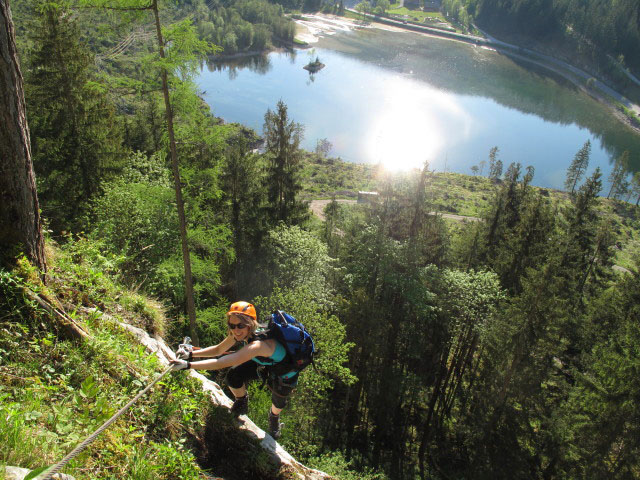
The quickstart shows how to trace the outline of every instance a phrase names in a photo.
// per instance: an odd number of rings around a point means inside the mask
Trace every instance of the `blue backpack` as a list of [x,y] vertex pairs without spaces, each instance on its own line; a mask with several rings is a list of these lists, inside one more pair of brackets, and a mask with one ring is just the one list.
[[299,372],[312,363],[316,349],[312,338],[303,325],[292,316],[282,311],[278,311],[272,313],[267,329],[267,337],[275,339],[283,345],[287,353],[287,358],[275,365],[278,370],[283,370],[282,374],[293,371]]

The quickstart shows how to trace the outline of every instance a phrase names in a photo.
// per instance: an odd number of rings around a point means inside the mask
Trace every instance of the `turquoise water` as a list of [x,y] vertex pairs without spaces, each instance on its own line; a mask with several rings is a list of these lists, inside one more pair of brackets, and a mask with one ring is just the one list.
[[[355,162],[382,163],[390,169],[418,168],[427,159],[434,170],[471,173],[471,167],[487,160],[489,149],[498,145],[500,158],[506,166],[513,161],[537,169],[533,184],[561,189],[567,166],[587,139],[593,144],[589,172],[599,165],[607,176],[613,160],[625,150],[630,150],[633,170],[639,170],[640,136],[617,120],[602,106],[563,80],[546,71],[519,64],[497,52],[460,43],[404,33],[368,29],[334,35],[321,40],[314,49],[291,53],[277,52],[264,56],[238,59],[224,64],[209,63],[197,80],[213,113],[229,122],[240,122],[261,133],[265,112],[281,99],[287,104],[290,118],[305,126],[304,147],[313,151],[318,139],[326,138],[333,144],[331,155]],[[312,76],[302,67],[317,55],[327,67]]]

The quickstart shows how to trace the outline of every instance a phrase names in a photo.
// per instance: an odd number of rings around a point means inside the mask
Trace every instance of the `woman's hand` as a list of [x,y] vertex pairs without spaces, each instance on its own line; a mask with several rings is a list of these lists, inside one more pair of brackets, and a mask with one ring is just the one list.
[[175,371],[179,370],[188,369],[190,368],[190,362],[187,361],[182,359],[176,359],[170,361],[170,365],[172,366],[172,370]]

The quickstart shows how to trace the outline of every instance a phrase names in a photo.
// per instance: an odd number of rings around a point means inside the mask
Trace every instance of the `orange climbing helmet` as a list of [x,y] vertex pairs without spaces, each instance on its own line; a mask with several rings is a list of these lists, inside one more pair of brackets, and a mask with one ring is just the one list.
[[227,315],[236,314],[241,314],[246,315],[250,317],[255,321],[257,321],[257,316],[255,308],[253,305],[245,301],[239,301],[233,303],[230,307],[229,312],[228,310]]

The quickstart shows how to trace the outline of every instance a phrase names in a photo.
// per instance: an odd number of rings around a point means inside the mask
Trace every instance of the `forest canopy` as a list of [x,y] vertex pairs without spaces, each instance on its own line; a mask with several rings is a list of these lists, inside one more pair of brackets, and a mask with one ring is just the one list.
[[636,0],[603,1],[595,0],[443,0],[443,10],[468,24],[475,19],[479,26],[495,33],[518,34],[520,38],[527,37],[532,41],[539,41],[549,37],[558,46],[562,44],[563,39],[576,43],[579,55],[594,55],[593,61],[605,62],[597,56],[597,50],[606,53],[638,75],[640,71],[640,57],[637,53],[640,42],[640,5]]

